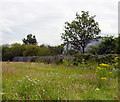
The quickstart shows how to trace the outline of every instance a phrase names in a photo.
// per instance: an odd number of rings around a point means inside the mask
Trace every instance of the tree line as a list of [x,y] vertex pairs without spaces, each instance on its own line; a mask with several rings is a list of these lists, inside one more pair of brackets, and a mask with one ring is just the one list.
[[2,60],[5,61],[9,60],[12,61],[14,57],[19,56],[52,56],[60,54],[62,54],[63,48],[63,44],[62,44],[58,46],[46,46],[43,44],[39,46],[37,45],[28,45],[16,43],[15,44],[11,44],[11,45],[6,44],[1,46],[2,48]]
[[[78,15],[80,14],[76,13],[76,19],[71,22],[65,22],[64,31],[65,32],[61,34],[61,37],[64,42],[63,44],[57,46],[53,46],[47,45],[47,46],[43,44],[42,45],[38,45],[35,35],[29,34],[28,33],[27,38],[22,39],[23,43],[24,44],[19,44],[17,43],[9,45],[10,44],[5,44],[1,46],[2,50],[2,61],[11,60],[16,56],[51,56],[63,54],[64,48],[68,43],[72,46],[71,47],[66,54],[73,55],[77,53],[84,53],[85,51],[85,49],[88,44],[92,39],[97,39],[99,36],[100,38],[99,33],[101,32],[98,22],[95,21],[95,14],[94,16],[90,16],[88,10],[87,12],[83,11],[82,10],[82,15]],[[96,54],[108,54],[113,53],[120,54],[120,36],[116,37],[116,38],[112,36],[106,36],[102,42],[96,46],[91,46],[89,50],[89,53]]]

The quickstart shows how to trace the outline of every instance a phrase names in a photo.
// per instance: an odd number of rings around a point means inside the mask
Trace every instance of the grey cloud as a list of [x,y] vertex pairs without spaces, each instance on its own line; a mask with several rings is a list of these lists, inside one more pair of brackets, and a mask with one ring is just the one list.
[[90,1],[86,0],[65,0],[61,1],[55,0],[34,0],[24,1],[22,0],[18,2],[14,1],[14,0],[11,2],[5,0],[5,1],[0,4],[1,8],[0,7],[0,12],[2,12],[2,19],[0,15],[0,23],[1,23],[3,27],[1,28],[0,29],[2,32],[4,36],[3,39],[4,42],[7,42],[8,37],[11,35],[10,39],[9,37],[9,42],[17,41],[21,43],[21,40],[24,36],[25,38],[27,34],[32,33],[37,37],[39,43],[43,43],[56,44],[56,42],[62,43],[61,42],[60,33],[63,33],[64,26],[64,22],[68,21],[72,21],[75,17],[75,13],[77,12],[81,14],[81,10],[90,11],[90,15],[96,15],[96,20],[100,25],[101,29],[104,34],[111,33],[117,33],[117,23],[117,9],[116,4],[117,0],[114,3],[114,0],[110,0],[102,1],[104,0],[99,1],[93,0]]

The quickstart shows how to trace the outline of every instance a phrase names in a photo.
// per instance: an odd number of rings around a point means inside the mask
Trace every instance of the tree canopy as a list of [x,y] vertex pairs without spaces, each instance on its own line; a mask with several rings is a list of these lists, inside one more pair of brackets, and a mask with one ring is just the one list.
[[23,43],[28,45],[33,44],[37,45],[37,41],[34,34],[34,36],[31,35],[33,34],[28,34],[27,37],[27,39],[24,38],[22,41],[23,41]]
[[67,43],[71,44],[71,47],[75,50],[79,52],[85,53],[84,52],[84,50],[89,41],[96,37],[96,35],[98,35],[99,34],[101,30],[99,28],[98,22],[95,22],[94,17],[96,16],[90,16],[88,10],[87,12],[83,11],[82,10],[82,15],[80,16],[77,12],[76,15],[75,21],[74,19],[71,23],[65,22],[65,27],[64,34],[63,32],[61,38],[63,39],[65,43]]

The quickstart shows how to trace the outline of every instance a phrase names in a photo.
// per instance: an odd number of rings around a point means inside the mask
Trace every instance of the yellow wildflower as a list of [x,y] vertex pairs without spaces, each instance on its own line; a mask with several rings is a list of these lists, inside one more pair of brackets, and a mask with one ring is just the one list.
[[106,64],[103,63],[99,65],[107,67],[110,65]]
[[97,88],[95,89],[98,91],[101,89]]
[[116,66],[119,64],[116,62],[115,65]]
[[115,57],[115,61],[119,60],[118,59],[118,57]]
[[83,63],[85,60],[86,59],[82,59]]
[[113,72],[108,72],[111,73]]
[[100,67],[96,67],[100,70],[102,69]]
[[104,80],[108,79],[105,77],[100,78],[103,80]]

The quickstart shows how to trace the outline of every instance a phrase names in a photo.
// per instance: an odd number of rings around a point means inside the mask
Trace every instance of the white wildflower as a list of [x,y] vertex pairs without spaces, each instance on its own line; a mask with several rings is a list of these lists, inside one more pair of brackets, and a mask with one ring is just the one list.
[[1,93],[1,95],[2,95],[6,93]]

